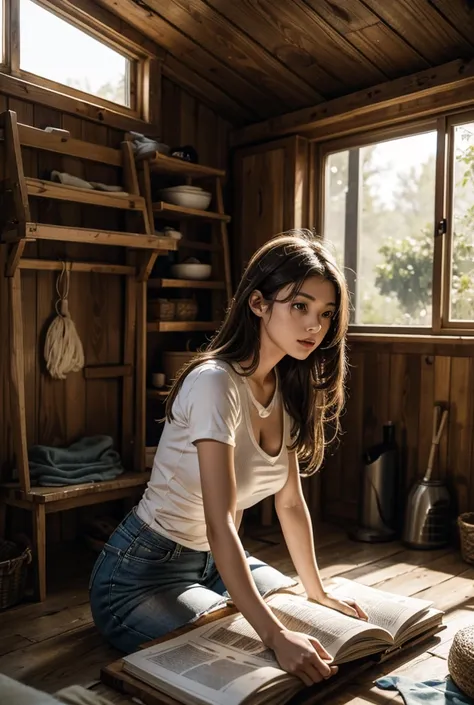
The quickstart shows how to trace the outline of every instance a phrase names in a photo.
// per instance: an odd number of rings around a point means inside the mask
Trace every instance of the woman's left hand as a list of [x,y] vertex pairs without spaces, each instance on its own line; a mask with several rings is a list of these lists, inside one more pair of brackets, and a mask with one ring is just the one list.
[[368,614],[351,598],[341,597],[342,598],[336,597],[330,593],[325,593],[324,595],[316,600],[319,604],[339,611],[349,616],[368,621]]

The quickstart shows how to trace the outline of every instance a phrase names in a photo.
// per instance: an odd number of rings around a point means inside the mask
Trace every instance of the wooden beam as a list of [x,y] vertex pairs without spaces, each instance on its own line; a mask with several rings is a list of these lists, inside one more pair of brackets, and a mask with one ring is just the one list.
[[[86,273],[92,272],[102,274],[125,275],[131,276],[135,274],[136,269],[134,266],[96,263],[90,262],[66,262],[68,271]],[[19,269],[47,271],[62,271],[63,267],[62,261],[47,260],[24,258],[19,261]],[[21,243],[26,242],[22,239]]]
[[[202,47],[190,37],[168,22],[161,16],[159,7],[154,11],[149,3],[136,2],[132,0],[123,0],[119,3],[115,0],[101,0],[101,5],[119,14],[131,24],[157,42],[179,60],[180,68],[186,67],[191,85],[195,84],[195,90],[200,85],[204,86],[201,79],[205,80],[206,84],[214,87],[231,85],[237,100],[254,118],[268,114],[264,95],[260,92],[259,88],[245,79],[236,71],[220,61],[213,54]],[[224,99],[226,90],[218,88],[220,98]],[[163,65],[163,72],[167,74],[168,55]],[[206,102],[211,102],[213,98],[209,97]]]
[[5,275],[8,277],[13,277],[17,268],[21,263],[21,260],[26,243],[26,241],[24,238],[13,244],[10,250],[6,267]]
[[[154,236],[153,235],[101,230],[97,230],[68,226],[61,226],[28,222],[26,226],[27,241],[42,240],[58,240],[64,242],[86,243],[129,247],[135,249],[146,249],[162,251],[177,250],[177,241],[171,238]],[[5,237],[5,241],[15,241],[14,238]]]
[[30,490],[30,480],[28,460],[26,414],[24,366],[24,351],[22,299],[20,270],[16,269],[15,273],[9,280],[10,345],[10,387],[11,425],[16,464],[21,490],[27,494]]
[[122,167],[122,156],[119,150],[73,138],[60,134],[47,132],[29,125],[18,123],[18,127],[19,141],[22,146],[34,148],[98,162],[116,167]]
[[146,121],[156,126],[159,135],[161,132],[162,94],[162,61],[154,58],[148,58],[144,64],[143,87],[143,116]]
[[169,53],[162,65],[162,75],[182,87],[205,104],[209,106],[222,117],[227,119],[234,125],[244,124],[254,121],[256,116],[252,110],[243,105],[206,78],[197,74],[190,68]]
[[127,191],[127,195],[119,192],[106,192],[98,190],[70,186],[51,181],[27,177],[26,178],[27,193],[31,196],[72,202],[98,206],[115,208],[125,210],[143,211],[145,207],[144,199],[137,195],[131,194]]
[[146,134],[156,134],[156,128],[143,120],[123,114],[93,103],[93,95],[90,102],[67,95],[0,72],[0,93],[37,104],[48,106],[62,112],[68,113],[80,118],[125,131],[136,131]]
[[[125,302],[123,336],[123,363],[134,370],[135,360],[136,321],[137,305],[135,276],[128,276],[125,285]],[[122,459],[128,466],[132,466],[133,460],[134,426],[135,413],[134,406],[134,399],[135,381],[134,377],[128,376],[123,379],[122,388],[121,410],[122,428]],[[133,261],[130,253],[127,261]]]
[[236,147],[255,142],[274,139],[280,136],[297,133],[316,139],[322,139],[362,130],[374,125],[374,116],[377,116],[377,124],[420,116],[422,114],[432,114],[437,111],[453,109],[474,103],[474,59],[453,61],[436,68],[429,69],[338,98],[242,128],[231,132],[231,146]]

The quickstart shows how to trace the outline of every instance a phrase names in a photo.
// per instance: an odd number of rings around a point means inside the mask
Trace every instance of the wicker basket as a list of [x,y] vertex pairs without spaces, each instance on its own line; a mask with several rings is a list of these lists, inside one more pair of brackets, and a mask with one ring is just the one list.
[[465,693],[470,698],[474,698],[474,624],[458,630],[455,635],[449,652],[448,661],[448,669],[451,677],[459,689]]
[[188,351],[163,351],[163,370],[166,376],[166,379],[170,382],[175,379],[182,367],[190,362],[196,353]]
[[461,552],[463,560],[474,565],[474,512],[462,513],[458,518],[458,524],[460,536],[461,548]]
[[175,313],[176,309],[175,302],[167,299],[156,299],[148,302],[148,315],[151,320],[170,321],[174,320]]
[[176,319],[180,321],[192,321],[196,320],[198,312],[198,305],[195,299],[189,298],[191,299],[181,299],[175,300],[176,310]]
[[22,599],[25,588],[27,573],[27,567],[33,558],[29,546],[22,550],[18,545],[12,542],[0,539],[0,609],[5,609],[14,605]]

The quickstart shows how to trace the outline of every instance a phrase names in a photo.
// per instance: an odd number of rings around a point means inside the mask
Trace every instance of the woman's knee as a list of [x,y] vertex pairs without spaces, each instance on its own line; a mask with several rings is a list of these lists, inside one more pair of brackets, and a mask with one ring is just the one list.
[[287,589],[296,586],[298,582],[275,568],[254,557],[249,555],[247,561],[255,584],[260,594],[264,596],[281,589]]

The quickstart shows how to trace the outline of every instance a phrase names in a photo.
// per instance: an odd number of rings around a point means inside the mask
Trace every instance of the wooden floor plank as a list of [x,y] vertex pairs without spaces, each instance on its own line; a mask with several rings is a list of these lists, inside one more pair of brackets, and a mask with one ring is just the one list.
[[388,557],[374,563],[370,564],[370,572],[367,572],[367,568],[366,564],[353,569],[342,576],[370,586],[381,584],[385,581],[399,577],[406,576],[412,571],[421,566],[427,565],[432,561],[438,558],[444,557],[450,553],[451,549],[441,549],[427,554],[423,551],[401,551]]
[[407,574],[375,583],[375,587],[405,595],[415,595],[427,589],[450,580],[461,573],[466,570],[466,565],[462,560],[459,554],[455,552],[454,552],[431,561],[424,566],[420,566]]
[[121,654],[107,645],[94,626],[90,624],[73,632],[68,632],[0,657],[0,672],[46,692],[52,693],[64,687],[75,684],[86,686],[100,679],[100,667],[119,658]]

